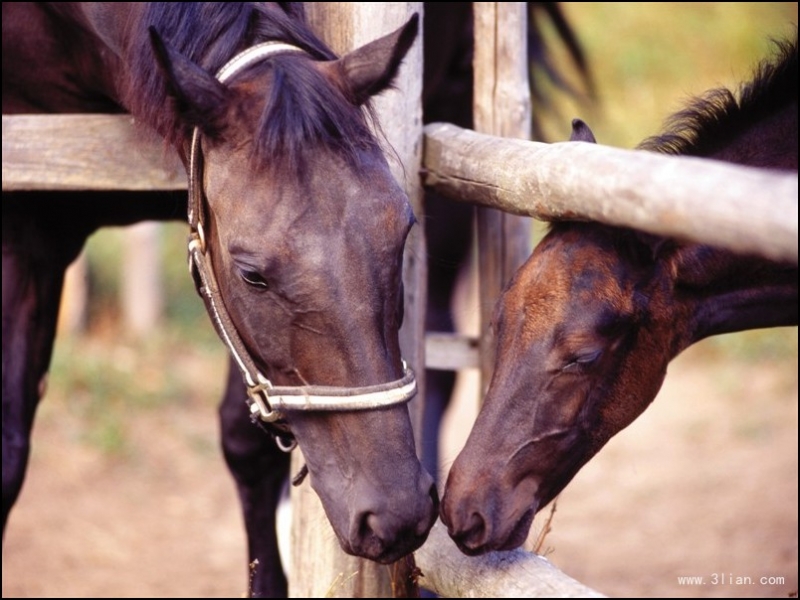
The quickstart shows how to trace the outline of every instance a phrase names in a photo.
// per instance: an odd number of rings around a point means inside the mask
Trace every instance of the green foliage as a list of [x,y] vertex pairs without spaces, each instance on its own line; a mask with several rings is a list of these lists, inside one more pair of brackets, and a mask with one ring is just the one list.
[[154,332],[145,339],[129,339],[117,332],[100,332],[85,336],[63,336],[57,340],[57,348],[52,361],[46,401],[42,405],[44,418],[59,418],[65,413],[77,422],[77,437],[107,454],[125,457],[128,447],[128,431],[131,415],[141,411],[157,410],[167,405],[207,411],[212,410],[221,396],[225,376],[226,352],[220,343],[194,342],[173,325],[168,324],[162,329]]
[[770,362],[776,362],[780,361],[797,363],[798,341],[798,331],[796,327],[784,327],[782,328],[753,330],[732,334],[715,336],[703,342],[709,352],[718,353],[729,359],[751,362],[755,361]]
[[[587,55],[598,91],[599,104],[592,108],[559,95],[560,121],[550,118],[546,128],[548,142],[568,139],[571,118],[580,116],[591,125],[600,143],[630,149],[646,137],[659,133],[664,118],[679,109],[688,98],[718,86],[735,87],[750,75],[756,63],[771,52],[771,39],[793,36],[797,22],[797,3],[593,3],[565,2],[565,14],[574,27]],[[555,52],[560,64],[569,66],[562,48]],[[577,76],[571,72],[571,81],[576,82]],[[559,43],[549,45],[558,49]]]
[[161,225],[162,276],[164,288],[164,316],[159,326],[145,336],[138,337],[127,334],[121,321],[120,298],[122,264],[125,247],[125,228],[105,228],[91,237],[86,248],[89,276],[88,331],[81,335],[60,335],[57,339],[50,372],[49,391],[42,408],[43,419],[65,414],[75,422],[75,434],[78,439],[109,456],[126,459],[129,455],[131,416],[138,411],[158,410],[166,405],[190,407],[199,403],[203,410],[213,410],[221,395],[225,375],[226,353],[211,325],[189,275],[185,258],[186,224],[168,223]]

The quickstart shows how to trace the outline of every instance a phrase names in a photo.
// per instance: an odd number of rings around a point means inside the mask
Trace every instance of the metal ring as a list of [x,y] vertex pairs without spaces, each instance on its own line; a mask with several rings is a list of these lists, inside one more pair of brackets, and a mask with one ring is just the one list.
[[278,448],[282,451],[286,453],[290,452],[297,447],[297,442],[294,437],[290,437],[288,442],[285,441],[283,436],[279,434],[274,435],[275,442]]
[[197,231],[199,242],[200,251],[204,256],[206,253],[206,241],[203,227],[201,222],[197,222]]

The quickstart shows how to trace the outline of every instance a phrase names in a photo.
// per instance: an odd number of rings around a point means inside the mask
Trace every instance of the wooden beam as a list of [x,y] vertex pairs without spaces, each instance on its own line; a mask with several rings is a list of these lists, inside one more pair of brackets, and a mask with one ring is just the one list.
[[450,124],[437,123],[426,126],[423,160],[423,182],[450,198],[545,220],[572,219],[591,220],[638,229],[652,233],[725,247],[738,252],[756,253],[775,260],[798,261],[798,174],[740,166],[702,158],[669,156],[643,151],[619,149],[595,144],[572,142],[549,144],[495,137],[463,129]]
[[478,338],[457,334],[430,332],[425,335],[426,367],[431,369],[450,370],[459,370],[465,368],[480,368],[479,342]]
[[187,174],[175,151],[149,131],[137,126],[130,115],[2,115],[2,191],[65,190],[178,190],[187,188]]
[[461,553],[447,534],[444,526],[438,521],[433,528],[425,545],[415,553],[416,563],[421,572],[419,585],[443,597],[461,598],[601,598],[605,596],[566,575],[544,557],[519,549],[511,551],[493,552],[481,556],[469,557]]
[[[527,29],[527,5],[523,2],[474,2],[473,6],[474,24],[474,97],[473,110],[475,131],[503,137],[529,139],[531,131],[531,107],[528,76]],[[494,366],[495,340],[490,325],[492,310],[509,280],[531,252],[531,226],[530,219],[480,206],[477,212],[478,279],[481,292],[480,315],[480,347],[481,391],[487,389]]]

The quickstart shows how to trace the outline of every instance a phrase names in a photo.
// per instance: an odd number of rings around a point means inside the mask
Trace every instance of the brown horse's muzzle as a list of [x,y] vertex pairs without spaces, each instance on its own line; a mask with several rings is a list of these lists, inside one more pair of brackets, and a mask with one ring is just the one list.
[[450,471],[441,507],[441,518],[451,537],[463,553],[471,556],[497,550],[510,550],[521,546],[525,541],[534,517],[540,505],[538,498],[538,485],[535,479],[528,477],[515,486],[503,480],[499,482],[496,477],[482,477],[476,473],[467,473],[458,466],[459,458]]

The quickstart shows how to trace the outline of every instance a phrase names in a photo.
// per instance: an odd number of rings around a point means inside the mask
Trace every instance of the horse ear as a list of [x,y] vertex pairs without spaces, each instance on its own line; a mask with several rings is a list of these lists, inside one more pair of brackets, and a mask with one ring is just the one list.
[[199,127],[208,137],[215,137],[220,133],[230,93],[228,89],[214,77],[166,44],[154,28],[150,26],[149,31],[151,44],[159,67],[166,81],[169,95],[174,98],[177,111],[182,122],[191,127]]
[[669,238],[637,230],[634,234],[635,237],[642,245],[646,249],[644,253],[646,258],[645,263],[650,264],[661,261],[666,261],[670,255],[674,252],[677,247],[675,241]]
[[586,123],[580,119],[576,118],[572,120],[572,132],[570,137],[570,141],[580,141],[592,143],[597,143],[592,131]]
[[331,78],[355,104],[361,105],[374,95],[390,87],[402,61],[415,40],[419,30],[419,14],[414,14],[407,23],[392,33],[371,42],[349,53],[340,59],[325,64],[323,68]]

